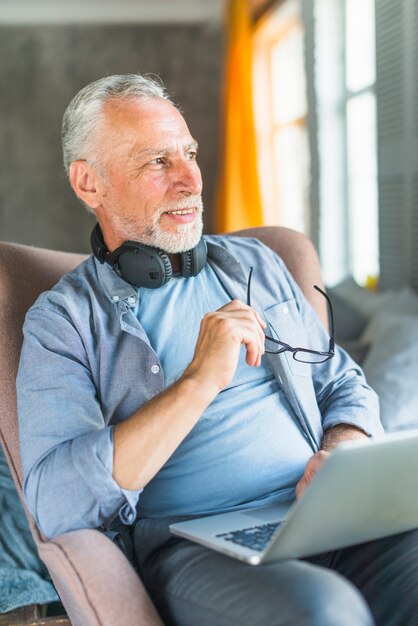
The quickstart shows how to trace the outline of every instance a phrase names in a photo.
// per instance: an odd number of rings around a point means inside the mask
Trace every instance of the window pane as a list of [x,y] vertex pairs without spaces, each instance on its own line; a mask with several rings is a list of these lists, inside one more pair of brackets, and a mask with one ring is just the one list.
[[318,146],[320,165],[320,254],[323,278],[329,287],[344,279],[347,274],[348,250],[346,211],[347,207],[346,199],[345,126],[345,108],[342,104],[345,92],[345,79],[342,62],[344,55],[344,32],[343,7],[341,3],[334,0],[315,0],[315,88],[317,100]]
[[282,38],[272,47],[271,54],[272,88],[272,111],[274,124],[283,124],[296,119],[303,118],[307,112],[305,71],[304,64],[303,31],[297,21],[286,35]]
[[304,126],[293,125],[277,131],[274,136],[274,143],[275,163],[277,170],[276,179],[280,213],[280,224],[304,232],[309,232],[309,212],[308,208],[309,202],[309,159],[307,131]]
[[374,83],[375,81],[375,29],[374,0],[346,0],[346,80],[347,88],[351,91],[357,91]]
[[351,267],[355,278],[360,284],[364,284],[369,276],[377,276],[379,271],[378,256],[378,201],[377,178],[376,135],[376,105],[374,93],[366,93],[349,100],[347,104],[347,136],[348,158],[348,183],[350,246]]

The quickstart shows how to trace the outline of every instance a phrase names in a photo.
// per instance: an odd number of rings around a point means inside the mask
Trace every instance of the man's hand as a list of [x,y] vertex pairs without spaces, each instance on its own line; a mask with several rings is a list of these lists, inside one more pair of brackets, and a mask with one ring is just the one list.
[[331,450],[338,446],[338,444],[344,441],[362,438],[367,438],[366,433],[357,427],[347,424],[339,424],[325,431],[321,446],[322,449],[310,458],[305,468],[304,474],[296,486],[296,497],[299,498],[306,487],[317,473],[324,462],[328,457]]
[[183,375],[201,381],[206,385],[213,385],[218,392],[227,387],[233,379],[237,366],[241,346],[245,344],[246,352],[246,363],[251,366],[259,366],[265,350],[265,340],[263,330],[267,325],[258,313],[253,309],[239,300],[234,300],[216,311],[207,314],[202,320],[193,359]]
[[303,492],[310,482],[314,477],[322,466],[325,461],[329,456],[329,452],[321,450],[314,455],[310,458],[305,468],[304,474],[296,486],[296,497],[300,498]]

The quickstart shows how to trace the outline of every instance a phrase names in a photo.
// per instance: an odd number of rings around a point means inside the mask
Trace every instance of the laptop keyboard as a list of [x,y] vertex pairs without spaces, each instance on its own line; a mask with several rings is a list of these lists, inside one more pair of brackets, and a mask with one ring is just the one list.
[[241,545],[260,552],[264,550],[281,522],[275,523],[268,523],[225,533],[217,534],[216,537]]

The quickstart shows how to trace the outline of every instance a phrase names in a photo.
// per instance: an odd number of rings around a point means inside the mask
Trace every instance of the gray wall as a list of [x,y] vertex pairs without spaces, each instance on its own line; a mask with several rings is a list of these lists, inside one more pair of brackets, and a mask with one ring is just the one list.
[[0,26],[0,240],[16,242],[64,250],[84,252],[89,250],[89,234],[93,220],[75,198],[68,184],[61,164],[60,127],[63,111],[70,100],[83,85],[107,74],[133,72],[153,72],[159,74],[174,98],[181,106],[192,133],[198,139],[201,149],[199,160],[205,183],[204,194],[206,231],[213,230],[211,215],[217,174],[219,131],[220,91],[223,37],[219,26],[198,25],[181,26],[15,26]]

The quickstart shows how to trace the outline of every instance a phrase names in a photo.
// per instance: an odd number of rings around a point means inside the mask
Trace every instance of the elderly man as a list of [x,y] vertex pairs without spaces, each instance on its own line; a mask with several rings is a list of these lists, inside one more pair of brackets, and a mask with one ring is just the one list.
[[[185,540],[175,539],[167,531],[170,519],[242,509],[285,500],[300,494],[332,447],[346,439],[371,436],[381,431],[375,395],[367,385],[361,371],[340,348],[327,352],[329,337],[279,258],[255,239],[202,236],[202,179],[196,159],[197,145],[182,116],[157,81],[139,75],[109,76],[83,88],[68,106],[63,121],[64,163],[74,192],[99,221],[92,235],[94,255],[39,298],[28,314],[24,329],[25,338],[18,379],[18,393],[25,499],[41,530],[49,536],[84,527],[111,529],[117,521],[132,527],[138,568],[166,624],[221,625],[363,626],[375,623],[405,626],[417,623],[418,577],[415,532],[316,557],[250,567]],[[278,354],[265,358],[267,329],[271,335],[277,328],[290,344],[321,352],[324,362],[312,365],[288,359],[288,384],[281,379]],[[254,266],[251,304],[244,302],[249,269]]]

